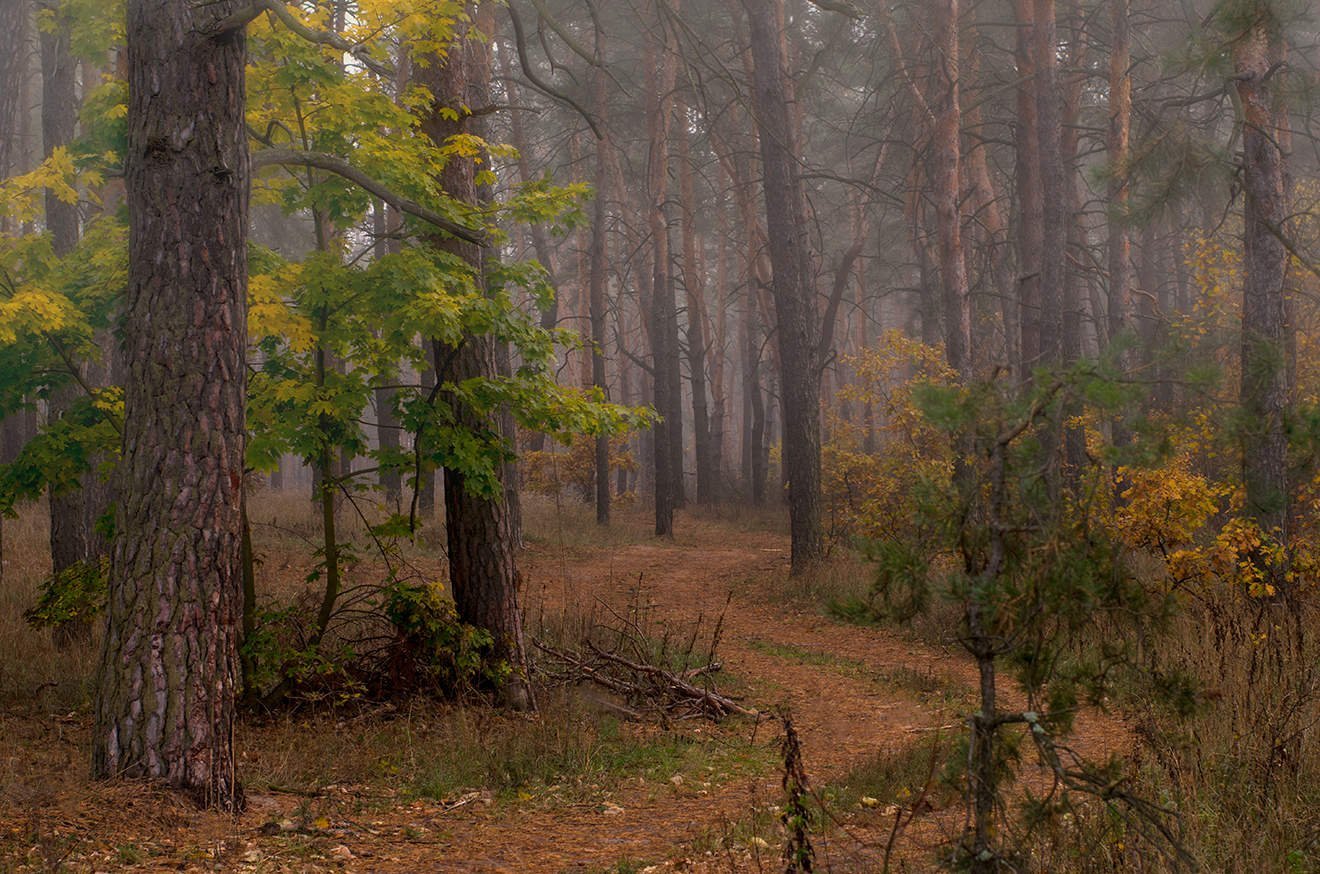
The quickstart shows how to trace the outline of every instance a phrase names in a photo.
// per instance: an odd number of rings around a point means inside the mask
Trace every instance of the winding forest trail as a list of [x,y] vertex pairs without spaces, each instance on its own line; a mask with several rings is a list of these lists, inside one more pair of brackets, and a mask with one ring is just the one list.
[[[778,846],[770,807],[782,797],[775,759],[780,728],[778,722],[743,719],[718,728],[686,726],[683,730],[718,745],[733,733],[759,754],[756,766],[672,779],[629,778],[591,796],[546,794],[497,803],[473,793],[452,800],[322,804],[329,813],[321,828],[271,834],[268,824],[306,814],[308,799],[284,792],[252,793],[247,811],[237,819],[196,812],[166,793],[92,784],[71,776],[65,789],[51,789],[49,822],[58,823],[104,851],[88,870],[159,870],[469,872],[757,871],[778,869]],[[837,785],[862,763],[956,732],[959,712],[966,712],[975,678],[973,664],[959,652],[916,642],[891,631],[839,623],[783,597],[788,555],[784,536],[688,519],[673,541],[646,541],[608,547],[533,546],[524,561],[529,629],[549,615],[607,614],[643,605],[653,628],[670,628],[678,638],[699,621],[706,632],[722,621],[718,657],[725,673],[748,704],[764,711],[791,711],[813,787]],[[877,870],[892,820],[883,797],[877,809],[837,810],[839,826],[817,842],[819,870],[843,872]],[[955,805],[920,816],[908,830],[899,854],[906,871],[929,870],[932,847],[957,834],[961,821]],[[1113,750],[1125,732],[1112,719],[1093,719],[1079,746]],[[155,848],[135,865],[106,848],[127,845]],[[61,753],[76,767],[77,731]],[[764,846],[747,824],[759,814]]]

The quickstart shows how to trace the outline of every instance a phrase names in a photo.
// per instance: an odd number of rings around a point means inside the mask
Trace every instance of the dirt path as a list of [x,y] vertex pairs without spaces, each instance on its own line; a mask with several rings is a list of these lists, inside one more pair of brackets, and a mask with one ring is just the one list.
[[[134,845],[130,835],[105,835],[107,829],[125,830],[126,805],[157,846],[168,832],[178,834],[180,850],[156,853],[168,862],[134,858],[120,846],[84,870],[293,870],[506,872],[703,871],[776,870],[777,847],[760,848],[745,834],[723,850],[718,837],[733,832],[779,799],[778,775],[768,767],[758,772],[708,780],[628,782],[590,801],[537,798],[510,804],[416,802],[345,805],[300,842],[261,833],[262,825],[295,815],[303,799],[282,793],[253,794],[248,811],[237,820],[194,812],[166,793],[97,786],[66,776],[64,788],[34,789],[31,801],[53,835],[48,856],[57,858],[61,831],[93,836],[103,846]],[[816,787],[842,780],[858,764],[880,753],[906,749],[956,721],[974,681],[972,666],[960,653],[910,642],[891,632],[842,624],[788,605],[766,593],[787,569],[786,540],[778,535],[733,530],[725,524],[692,525],[673,543],[644,542],[615,547],[576,549],[539,545],[526,560],[529,620],[557,611],[622,610],[640,602],[651,608],[653,621],[688,628],[701,616],[707,627],[723,616],[720,656],[726,672],[745,681],[750,704],[763,709],[789,709],[801,738],[807,767]],[[882,850],[888,820],[877,811],[846,811],[846,829],[836,829],[822,851],[822,870],[870,871]],[[912,832],[932,844],[957,828],[937,813]],[[61,736],[34,741],[55,745],[76,773],[78,745]],[[779,730],[772,722],[755,728],[749,721],[737,731],[758,732],[757,743],[771,748]],[[1085,744],[1110,747],[1115,729],[1110,724]],[[0,732],[51,731],[24,725],[0,725]],[[923,870],[928,851],[912,851],[913,870]]]
[[[859,664],[882,676],[902,676],[961,685],[969,680],[969,665],[953,654],[913,644],[876,631],[844,625],[767,600],[764,581],[782,577],[788,560],[783,537],[741,533],[733,544],[727,530],[715,527],[689,534],[673,544],[637,544],[566,561],[548,550],[531,563],[531,576],[542,581],[537,597],[550,607],[589,609],[595,599],[620,612],[641,598],[662,619],[684,628],[703,616],[707,627],[720,615],[724,620],[719,654],[728,673],[755,679],[755,706],[790,709],[814,780],[820,785],[843,778],[852,766],[874,754],[915,744],[925,730],[948,722],[951,713],[928,696],[894,686],[882,688]],[[657,795],[650,786],[622,792],[607,809],[537,811],[511,819],[456,817],[449,823],[447,849],[455,854],[442,864],[442,870],[551,872],[599,870],[625,859],[664,860],[666,870],[704,864],[720,871],[755,863],[749,854],[685,854],[686,845],[745,819],[754,807],[774,803],[779,796],[777,774],[729,782],[709,791],[678,786]],[[774,868],[775,849],[766,861]]]

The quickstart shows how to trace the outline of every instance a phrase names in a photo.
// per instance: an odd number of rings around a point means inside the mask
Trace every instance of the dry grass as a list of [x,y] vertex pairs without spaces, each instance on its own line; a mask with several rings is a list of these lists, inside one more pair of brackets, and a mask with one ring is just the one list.
[[1320,611],[1314,601],[1288,606],[1252,602],[1238,591],[1205,591],[1201,600],[1190,603],[1150,660],[1157,677],[1187,676],[1197,691],[1193,712],[1181,717],[1171,705],[1180,697],[1170,682],[1135,701],[1142,741],[1140,777],[1147,793],[1175,804],[1181,812],[1189,849],[1206,870],[1230,872],[1299,872],[1320,870],[1320,644],[1314,632]]
[[[332,784],[363,787],[363,798],[393,799],[407,796],[443,799],[474,789],[495,797],[547,793],[558,799],[581,799],[638,776],[663,783],[676,774],[747,773],[769,766],[764,749],[745,741],[740,728],[666,731],[617,721],[594,696],[571,690],[545,693],[536,717],[502,713],[480,704],[442,704],[422,698],[371,712],[359,703],[245,719],[238,734],[242,773],[250,789],[317,794]],[[89,741],[91,687],[100,646],[97,639],[62,652],[53,645],[49,631],[33,629],[23,619],[49,566],[45,509],[29,506],[19,519],[5,521],[5,584],[0,587],[0,716],[9,722],[7,734],[24,753],[4,757],[0,775],[0,810],[32,812],[59,793],[72,798],[86,792],[83,753]],[[319,511],[302,492],[258,493],[249,504],[262,598],[285,601],[318,588],[308,577],[315,564],[320,535]],[[528,501],[528,521],[533,533],[557,531],[582,547],[652,540],[643,509],[617,508],[615,525],[606,532],[596,528],[588,506],[566,509],[562,525],[555,521],[553,502]],[[349,506],[339,515],[341,539],[356,544],[358,560],[346,568],[346,584],[379,582],[386,572],[370,546],[366,522]],[[596,622],[594,602],[540,610],[541,631],[553,625],[559,635],[581,636]],[[443,552],[425,542],[402,547],[401,556],[418,574],[441,580],[445,574]],[[368,521],[383,517],[383,509],[363,508]]]
[[623,723],[596,707],[591,698],[572,693],[545,693],[537,716],[510,714],[480,706],[444,705],[417,699],[387,717],[337,719],[327,714],[307,721],[291,716],[245,730],[242,769],[251,790],[318,794],[330,786],[356,786],[386,798],[423,797],[446,801],[471,790],[491,793],[496,799],[522,797],[548,792],[561,800],[580,800],[613,787],[620,779],[641,777],[663,783],[675,774],[703,772],[717,762],[725,770],[743,770],[763,758],[732,729],[719,743],[708,728],[704,734]]
[[48,540],[48,517],[43,504],[24,507],[18,519],[4,519],[4,577],[0,589],[0,706],[64,713],[85,706],[89,699],[90,684],[100,640],[78,643],[65,649],[55,647],[49,630],[33,628],[24,618],[24,612],[36,603],[41,582],[50,572]]

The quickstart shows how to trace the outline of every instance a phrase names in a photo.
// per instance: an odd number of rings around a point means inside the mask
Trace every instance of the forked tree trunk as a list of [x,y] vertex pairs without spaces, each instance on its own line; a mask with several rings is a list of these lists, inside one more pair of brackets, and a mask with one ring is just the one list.
[[105,638],[95,711],[93,766],[94,775],[156,778],[189,791],[204,804],[236,809],[243,801],[234,758],[234,700],[239,684],[236,648],[242,612],[241,505],[245,436],[246,254],[249,170],[244,111],[245,38],[241,29],[210,35],[208,28],[243,5],[231,0],[200,6],[175,0],[129,0],[127,20],[130,94],[126,172],[130,225],[129,279],[123,332],[127,374],[122,459],[118,476],[117,533],[112,558]]

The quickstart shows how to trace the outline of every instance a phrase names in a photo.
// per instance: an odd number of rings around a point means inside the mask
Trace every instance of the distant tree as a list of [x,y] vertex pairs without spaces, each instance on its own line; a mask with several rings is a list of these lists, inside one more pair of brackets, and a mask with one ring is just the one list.
[[1243,469],[1247,508],[1264,532],[1287,542],[1289,498],[1286,421],[1290,394],[1288,371],[1289,326],[1285,290],[1288,256],[1282,237],[1288,213],[1285,157],[1280,138],[1289,124],[1286,112],[1278,109],[1272,80],[1283,60],[1281,25],[1269,0],[1227,4],[1220,9],[1226,31],[1237,35],[1232,47],[1237,92],[1241,102],[1242,172],[1244,200],[1244,269],[1240,399],[1243,410]]

